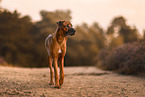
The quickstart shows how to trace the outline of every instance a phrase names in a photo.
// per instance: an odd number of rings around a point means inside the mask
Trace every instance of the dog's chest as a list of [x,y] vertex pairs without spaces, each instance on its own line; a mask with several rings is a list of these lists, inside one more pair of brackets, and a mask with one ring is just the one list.
[[62,53],[62,50],[60,49],[59,48],[58,53]]
[[60,54],[64,52],[65,48],[65,42],[64,42],[58,46],[58,51],[56,51]]

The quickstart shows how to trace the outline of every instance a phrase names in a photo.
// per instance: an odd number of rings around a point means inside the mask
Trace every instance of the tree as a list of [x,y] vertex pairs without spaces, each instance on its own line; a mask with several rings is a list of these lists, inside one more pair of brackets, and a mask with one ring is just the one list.
[[96,59],[97,56],[100,50],[101,49],[105,47],[105,37],[103,29],[100,27],[98,23],[95,23],[91,26],[89,26],[85,23],[84,23],[81,25],[76,27],[76,31],[77,31],[75,36],[74,37],[70,37],[68,43],[68,48],[66,58],[66,62],[64,62],[68,65],[73,65],[71,66],[77,65],[81,65],[86,66],[91,65],[95,65],[97,60]]
[[31,36],[29,34],[30,29],[31,31],[32,25],[31,20],[29,16],[20,17],[20,15],[17,11],[11,12],[5,10],[2,12],[0,12],[0,44],[1,44],[0,49],[0,54],[7,62],[15,65],[18,64],[26,65],[30,65],[29,63],[31,60],[31,54],[30,54],[32,49],[31,48],[32,43]]
[[36,23],[36,26],[40,28],[40,32],[47,35],[55,31],[56,27],[56,22],[61,20],[70,21],[71,19],[70,12],[71,14],[70,10],[63,11],[61,10],[57,10],[53,12],[50,12],[42,10],[40,13],[40,14],[42,18],[42,20]]
[[[122,44],[125,43],[131,42],[138,41],[139,37],[139,33],[136,28],[136,27],[133,28],[126,24],[126,19],[124,17],[120,16],[119,17],[115,17],[112,22],[110,26],[108,28],[106,33],[108,37],[109,44],[111,44],[110,46],[114,47]],[[121,42],[113,42],[117,40]]]
[[142,32],[144,32],[143,37],[144,41],[145,39],[145,30]]

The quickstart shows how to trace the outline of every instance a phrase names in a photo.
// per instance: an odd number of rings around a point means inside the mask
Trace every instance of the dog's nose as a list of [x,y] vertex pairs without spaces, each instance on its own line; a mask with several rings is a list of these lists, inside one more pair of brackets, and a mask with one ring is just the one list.
[[66,35],[71,35],[71,36],[75,34],[76,30],[74,28],[70,28],[66,33]]
[[73,28],[74,32],[76,32],[75,28],[74,30]]
[[76,32],[76,31],[73,27],[71,30],[72,32]]

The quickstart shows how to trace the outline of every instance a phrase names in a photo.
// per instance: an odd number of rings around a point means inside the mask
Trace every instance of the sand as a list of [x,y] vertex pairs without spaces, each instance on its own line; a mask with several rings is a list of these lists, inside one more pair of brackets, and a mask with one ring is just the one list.
[[116,74],[112,72],[108,71],[104,71],[99,69],[95,67],[65,67],[65,78],[64,83],[61,88],[62,89],[58,89],[54,88],[54,85],[50,86],[49,83],[49,69],[47,68],[26,68],[10,67],[6,67],[0,66],[0,97],[51,97],[145,97],[145,77],[139,77],[122,75]]

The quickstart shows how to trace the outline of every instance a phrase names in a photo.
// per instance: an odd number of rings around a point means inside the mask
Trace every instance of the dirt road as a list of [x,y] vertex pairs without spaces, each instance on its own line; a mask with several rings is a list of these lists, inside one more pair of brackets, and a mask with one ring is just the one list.
[[94,67],[66,67],[65,70],[65,80],[63,85],[61,89],[55,89],[53,85],[51,86],[48,85],[49,81],[49,69],[47,68],[40,68],[42,69],[34,68],[24,68],[8,67],[4,67],[0,66],[0,97],[26,97],[28,96],[33,97],[31,96],[38,97],[145,97],[145,78],[141,77],[127,76],[121,75],[106,71],[103,71]]

